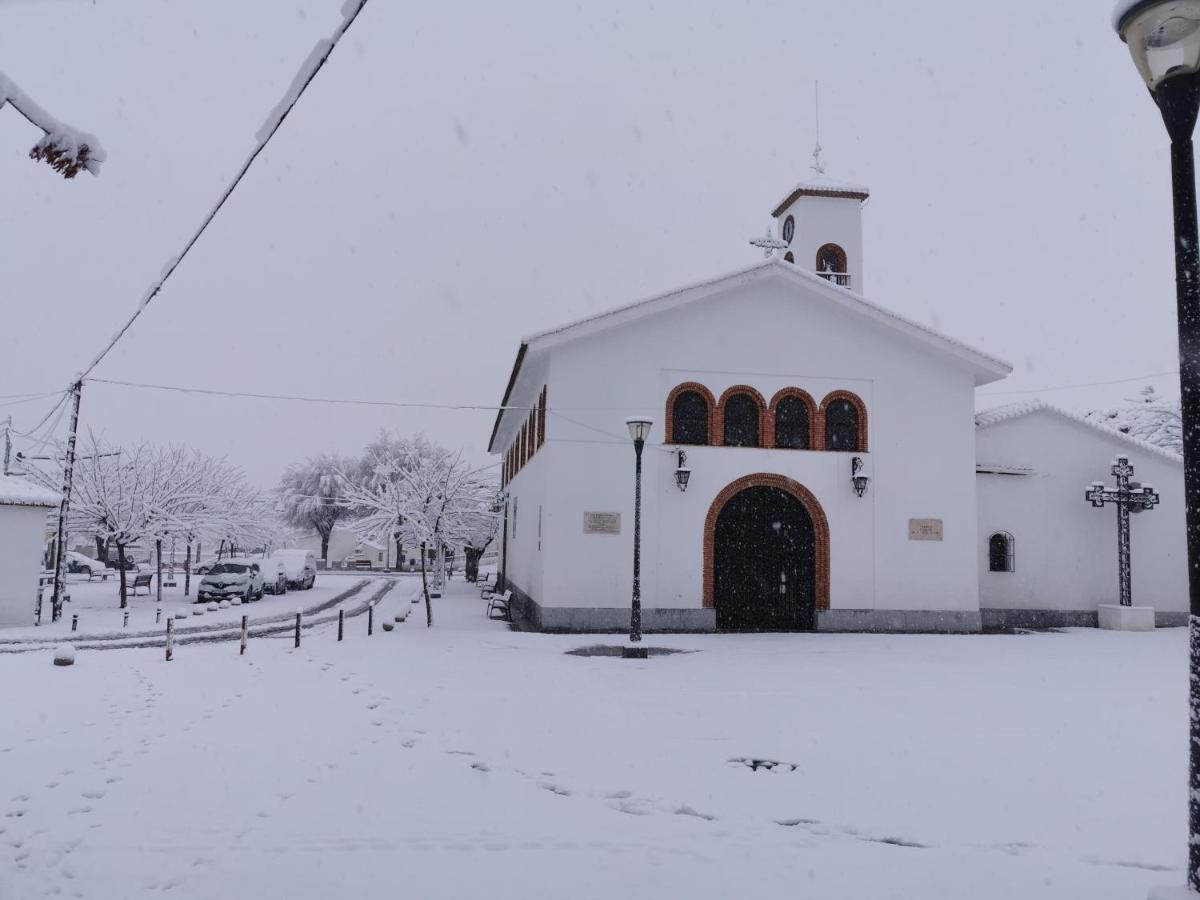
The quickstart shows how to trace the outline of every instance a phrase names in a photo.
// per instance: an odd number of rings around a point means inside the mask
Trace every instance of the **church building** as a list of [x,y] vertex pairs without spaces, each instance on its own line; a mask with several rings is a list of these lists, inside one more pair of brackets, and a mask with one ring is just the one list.
[[634,451],[624,419],[643,414],[655,422],[645,447],[641,520],[641,594],[645,630],[828,630],[973,631],[981,629],[975,390],[1009,374],[1009,364],[865,299],[862,216],[867,189],[817,177],[789,192],[773,211],[779,237],[773,256],[752,266],[536,334],[521,342],[488,448],[503,458],[504,527],[501,542],[501,576],[512,593],[511,616],[525,627],[548,631],[619,631],[629,627],[634,527]]

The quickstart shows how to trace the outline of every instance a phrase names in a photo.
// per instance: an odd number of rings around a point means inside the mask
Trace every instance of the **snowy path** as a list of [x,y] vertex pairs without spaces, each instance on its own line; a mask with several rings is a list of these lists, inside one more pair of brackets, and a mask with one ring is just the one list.
[[[563,655],[566,649],[617,640],[519,634],[484,618],[477,591],[456,581],[435,608],[435,628],[424,629],[423,608],[409,605],[417,583],[406,579],[382,601],[371,639],[360,617],[340,645],[330,624],[307,632],[299,652],[283,639],[255,639],[242,659],[230,645],[184,647],[169,665],[155,651],[81,652],[76,667],[56,670],[43,653],[0,658],[6,705],[0,732],[0,897],[374,898],[811,897],[1129,898],[1183,879],[1185,634],[1118,635],[1091,631],[1021,637],[907,637],[802,635],[654,637],[650,644],[699,651],[640,662]],[[755,771],[729,760],[747,756],[793,762],[795,771]],[[402,609],[413,614],[389,635],[379,625]]]

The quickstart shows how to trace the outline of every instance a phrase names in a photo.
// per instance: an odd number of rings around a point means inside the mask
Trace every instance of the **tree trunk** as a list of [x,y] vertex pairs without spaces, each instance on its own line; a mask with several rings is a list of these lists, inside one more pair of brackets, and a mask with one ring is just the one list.
[[427,627],[432,627],[432,611],[431,602],[427,578],[426,555],[426,544],[422,541],[421,548],[421,566],[422,582],[425,602],[427,615]]
[[156,603],[161,606],[162,598],[162,540],[160,538],[156,540]]
[[395,571],[403,571],[403,547],[401,537],[396,534],[395,539],[396,556],[395,559]]
[[98,536],[94,536],[97,552],[97,559],[102,563],[107,563],[107,539]]
[[330,532],[320,532],[321,540],[321,558],[325,560],[327,568],[329,568],[328,551],[330,536]]
[[188,541],[184,565],[185,575],[185,596],[190,595],[191,555],[191,543]]
[[222,540],[220,545],[219,545],[217,561],[219,562],[222,558],[225,548],[225,540]]
[[124,609],[128,607],[127,590],[126,565],[125,544],[121,541],[117,541],[119,581],[120,608]]
[[470,547],[464,548],[465,562],[465,572],[464,576],[467,581],[473,583],[478,582],[479,566],[479,562],[484,550]]

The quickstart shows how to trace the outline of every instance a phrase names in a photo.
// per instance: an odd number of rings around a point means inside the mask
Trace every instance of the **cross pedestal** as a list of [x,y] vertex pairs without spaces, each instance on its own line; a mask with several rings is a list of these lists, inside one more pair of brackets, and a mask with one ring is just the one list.
[[1085,499],[1098,509],[1109,503],[1116,505],[1118,525],[1118,564],[1120,605],[1099,605],[1098,610],[1100,628],[1115,630],[1152,630],[1154,626],[1154,612],[1152,607],[1136,607],[1132,606],[1131,569],[1130,514],[1151,509],[1159,503],[1159,496],[1150,485],[1141,485],[1130,482],[1135,470],[1126,456],[1118,456],[1110,470],[1117,480],[1116,488],[1106,488],[1102,482],[1093,482],[1085,493]]

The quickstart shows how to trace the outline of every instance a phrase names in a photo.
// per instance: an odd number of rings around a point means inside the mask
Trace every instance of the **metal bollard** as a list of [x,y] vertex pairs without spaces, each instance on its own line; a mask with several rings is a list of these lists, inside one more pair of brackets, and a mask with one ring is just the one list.
[[240,650],[239,655],[244,655],[247,646],[248,634],[248,616],[244,614],[241,618]]
[[78,623],[79,615],[74,613],[72,616],[72,622],[71,631],[76,633]]
[[123,618],[123,627],[127,627],[129,619],[129,610],[125,610]]
[[374,601],[370,601],[368,607],[368,636],[373,635],[373,619]]
[[301,620],[302,614],[298,611],[296,614],[294,641],[294,648],[299,648],[301,640]]
[[156,608],[156,625],[161,621],[162,608],[159,604]]
[[165,658],[169,663],[173,658],[173,647],[174,619],[173,617],[168,620],[166,632],[166,641]]
[[339,609],[338,627],[337,638],[339,642],[343,640],[344,632],[344,609]]

